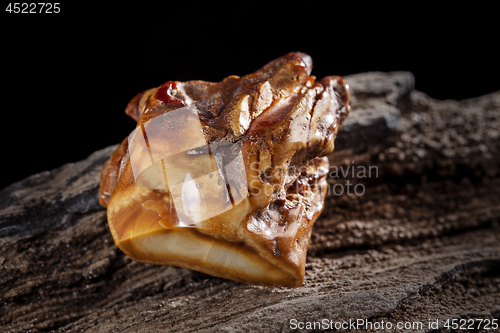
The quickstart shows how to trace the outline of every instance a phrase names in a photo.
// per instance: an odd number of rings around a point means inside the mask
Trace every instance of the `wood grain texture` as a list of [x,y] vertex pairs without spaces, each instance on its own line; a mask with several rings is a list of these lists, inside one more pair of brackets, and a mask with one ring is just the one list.
[[[113,146],[94,153],[85,160],[29,177],[0,191],[0,329],[7,332],[61,332],[256,331],[292,331],[289,320],[306,321],[365,319],[376,321],[421,321],[425,325],[419,331],[431,331],[427,325],[429,320],[459,318],[500,318],[500,133],[500,92],[464,101],[437,101],[414,89],[414,76],[404,72],[382,73],[372,72],[346,77],[352,92],[352,111],[337,139],[335,152],[329,156],[331,164],[330,190],[323,213],[315,225],[309,250],[304,285],[296,289],[255,287],[213,277],[185,269],[134,263],[115,247],[107,225],[105,210],[98,203],[99,174],[103,164],[117,146]],[[347,195],[348,184],[352,192],[355,185],[364,190],[363,195]],[[372,167],[371,178],[359,173],[361,169]]]

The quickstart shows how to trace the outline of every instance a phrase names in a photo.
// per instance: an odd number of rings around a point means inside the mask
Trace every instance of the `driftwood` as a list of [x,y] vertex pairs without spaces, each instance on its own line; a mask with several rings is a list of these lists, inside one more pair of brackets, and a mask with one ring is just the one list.
[[336,150],[331,156],[330,187],[325,209],[315,225],[310,245],[304,285],[296,289],[255,287],[213,277],[181,268],[157,266],[133,262],[115,247],[107,225],[105,210],[98,203],[99,174],[103,164],[117,146],[96,152],[83,161],[64,165],[56,169],[31,176],[0,191],[0,329],[9,332],[147,332],[170,331],[293,331],[297,327],[309,331],[366,319],[372,326],[342,326],[341,331],[370,330],[380,332],[389,324],[415,325],[409,331],[446,330],[447,319],[499,319],[500,312],[500,92],[464,101],[437,101],[414,89],[414,80],[410,72],[389,73],[367,73],[346,77],[352,92],[352,111],[336,142]]

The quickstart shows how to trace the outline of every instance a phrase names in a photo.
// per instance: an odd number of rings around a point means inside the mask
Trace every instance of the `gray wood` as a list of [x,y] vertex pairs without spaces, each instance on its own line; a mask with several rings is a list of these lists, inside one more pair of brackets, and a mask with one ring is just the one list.
[[[311,241],[304,285],[297,289],[253,287],[180,268],[157,266],[133,262],[115,247],[107,226],[105,210],[98,203],[99,176],[102,165],[117,146],[112,146],[96,152],[83,161],[64,165],[56,169],[31,176],[0,191],[0,329],[11,332],[82,332],[235,331],[292,331],[297,322],[338,322],[361,319],[375,323],[422,322],[422,327],[412,331],[432,331],[428,320],[441,324],[452,318],[500,318],[500,139],[500,92],[464,101],[437,101],[414,89],[414,77],[406,72],[381,73],[373,72],[346,77],[352,92],[352,112],[337,140],[335,152],[329,156],[331,163],[330,193],[323,213],[316,223]],[[359,195],[345,193],[356,186]],[[371,178],[366,174],[371,166]]]

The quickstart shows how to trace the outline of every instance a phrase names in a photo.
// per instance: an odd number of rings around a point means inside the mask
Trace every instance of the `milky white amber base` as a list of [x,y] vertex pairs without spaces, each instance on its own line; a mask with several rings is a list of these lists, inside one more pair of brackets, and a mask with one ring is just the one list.
[[[170,265],[188,268],[206,273],[214,276],[218,276],[242,282],[251,281],[256,284],[263,284],[268,285],[271,280],[277,285],[288,285],[291,278],[290,274],[282,269],[277,268],[252,251],[241,248],[238,244],[232,244],[226,241],[212,239],[194,230],[184,229],[178,230],[152,232],[128,239],[117,245],[134,260],[154,264]],[[224,272],[223,277],[220,272]]]

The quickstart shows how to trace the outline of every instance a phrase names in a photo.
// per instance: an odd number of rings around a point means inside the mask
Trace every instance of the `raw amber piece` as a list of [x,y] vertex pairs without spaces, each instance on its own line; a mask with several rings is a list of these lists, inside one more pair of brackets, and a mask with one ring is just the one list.
[[304,266],[313,223],[323,209],[328,169],[327,155],[333,150],[336,133],[350,110],[348,86],[340,76],[329,76],[317,82],[311,74],[312,62],[310,57],[302,53],[290,53],[269,63],[256,72],[243,77],[231,76],[218,83],[200,81],[168,82],[157,88],[138,94],[127,106],[126,113],[138,121],[137,127],[105,164],[101,176],[100,203],[107,207],[109,226],[117,246],[134,260],[148,263],[179,266],[246,283],[268,286],[300,287],[304,278]]

